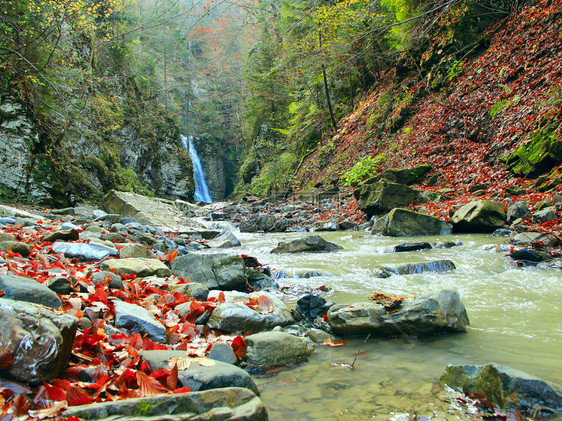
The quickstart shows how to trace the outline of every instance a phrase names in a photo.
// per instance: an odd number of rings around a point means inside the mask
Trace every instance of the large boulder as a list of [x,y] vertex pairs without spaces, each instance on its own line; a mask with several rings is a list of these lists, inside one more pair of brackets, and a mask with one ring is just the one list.
[[227,332],[258,332],[271,329],[277,326],[285,326],[294,323],[294,320],[289,309],[282,301],[270,294],[265,292],[258,292],[260,293],[246,294],[238,293],[231,301],[227,295],[227,302],[222,303],[215,308],[207,324],[209,328],[221,330]]
[[104,261],[100,266],[101,269],[105,271],[111,271],[121,275],[132,274],[139,277],[155,276],[162,277],[166,277],[172,274],[171,270],[161,260],[146,258],[126,258],[124,259],[112,259]]
[[234,290],[238,290],[242,291],[246,289],[246,269],[243,258],[239,256],[233,256],[225,254],[202,255],[191,254],[178,257],[172,261],[171,269],[174,275],[187,278],[194,282],[200,283],[211,289]]
[[312,252],[330,252],[342,250],[343,247],[325,240],[319,236],[316,235],[294,240],[288,243],[280,242],[276,248],[271,251],[271,253],[289,253]]
[[68,408],[64,413],[64,417],[74,417],[85,420],[126,420],[133,419],[138,420],[149,419],[153,421],[200,421],[204,420],[239,421],[245,420],[260,421],[268,421],[267,409],[259,398],[250,390],[243,388],[232,387],[219,389],[179,394],[172,394],[97,403],[76,406]]
[[16,301],[0,297],[0,349],[10,351],[14,362],[4,370],[8,374],[17,380],[32,384],[40,384],[44,381],[49,381],[60,376],[66,368],[71,352],[78,324],[77,318],[67,314],[59,314],[44,307],[25,302]]
[[465,332],[469,322],[465,307],[461,301],[458,292],[453,290],[442,290],[410,299],[404,299],[400,308],[389,311],[384,305],[376,303],[360,303],[349,305],[333,305],[327,313],[328,321],[335,333],[342,335],[358,335],[362,336],[370,334],[374,336],[385,337],[404,334],[420,336],[433,334],[441,332]]
[[42,305],[56,309],[62,305],[62,302],[55,292],[50,289],[45,285],[38,282],[32,279],[13,275],[0,275],[0,291],[4,292],[3,297],[9,299],[28,302]]
[[268,368],[272,367],[298,363],[304,360],[313,353],[313,349],[305,339],[283,332],[261,332],[244,337],[244,341],[248,347],[245,356],[245,363],[248,368]]
[[469,203],[463,206],[455,212],[452,218],[454,232],[462,232],[475,233],[479,232],[486,233],[494,231],[505,226],[507,221],[503,203],[485,200],[477,200]]
[[409,185],[418,184],[424,181],[426,177],[427,173],[431,172],[432,167],[426,164],[411,168],[404,168],[400,169],[392,168],[384,170],[376,179],[377,181],[383,179],[392,182],[409,186]]
[[416,202],[420,196],[419,192],[409,187],[399,184],[390,182],[386,180],[382,180],[372,184],[364,184],[354,191],[354,195],[358,202],[358,208],[369,216],[384,214],[395,208],[407,206]]
[[477,393],[485,396],[488,401],[502,408],[528,411],[529,409],[544,406],[560,411],[562,407],[562,394],[560,386],[548,383],[524,372],[492,363],[484,365],[450,365],[440,379],[441,383],[453,388],[463,389],[468,393]]
[[399,208],[395,208],[383,217],[376,221],[372,231],[374,233],[379,233],[383,235],[396,237],[409,236],[438,235],[446,235],[451,234],[452,230],[451,225],[437,218],[427,215],[411,211],[407,209]]
[[180,367],[189,365],[184,369],[179,369],[178,374],[178,380],[182,387],[188,387],[193,391],[199,391],[219,388],[232,387],[244,387],[259,395],[259,390],[250,375],[245,371],[234,365],[206,358],[191,358],[187,356],[185,351],[167,351],[142,351],[142,359],[147,362],[153,371],[164,368],[170,369],[170,362],[173,364],[174,359],[180,359],[179,366]]

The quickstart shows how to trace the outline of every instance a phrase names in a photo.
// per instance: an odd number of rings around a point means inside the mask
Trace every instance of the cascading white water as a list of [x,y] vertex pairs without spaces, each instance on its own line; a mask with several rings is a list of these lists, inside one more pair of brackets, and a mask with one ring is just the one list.
[[207,203],[212,203],[213,201],[210,194],[208,186],[206,182],[204,173],[201,162],[197,154],[197,152],[193,143],[193,137],[181,135],[181,138],[183,142],[185,149],[188,150],[193,164],[194,177],[196,188],[194,196],[195,200]]

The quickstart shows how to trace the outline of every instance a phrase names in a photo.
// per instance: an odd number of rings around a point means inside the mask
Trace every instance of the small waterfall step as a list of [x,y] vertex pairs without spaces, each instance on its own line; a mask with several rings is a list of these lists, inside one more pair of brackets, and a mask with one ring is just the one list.
[[205,177],[202,165],[197,153],[196,149],[193,143],[193,136],[187,136],[181,135],[182,141],[186,150],[188,150],[193,164],[194,178],[196,186],[194,197],[195,200],[207,203],[212,203],[213,201],[211,197],[207,183]]

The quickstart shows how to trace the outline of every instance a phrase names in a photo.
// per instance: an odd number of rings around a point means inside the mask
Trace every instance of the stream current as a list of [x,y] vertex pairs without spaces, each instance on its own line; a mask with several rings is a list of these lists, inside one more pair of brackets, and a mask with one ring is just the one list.
[[[325,285],[333,290],[325,297],[337,303],[348,304],[364,301],[375,291],[395,294],[400,296],[417,295],[442,289],[457,289],[465,306],[471,323],[467,333],[440,335],[422,339],[409,337],[390,339],[350,339],[341,347],[316,346],[316,351],[307,362],[274,374],[254,376],[263,400],[268,408],[271,420],[382,419],[406,420],[416,415],[438,419],[457,419],[462,413],[447,414],[450,404],[433,385],[449,364],[479,364],[493,362],[524,371],[548,381],[559,383],[562,378],[562,273],[553,269],[519,268],[502,252],[487,249],[486,245],[506,244],[508,240],[487,235],[453,235],[444,237],[402,238],[380,237],[364,232],[319,233],[324,238],[344,247],[343,251],[332,253],[269,254],[279,241],[288,241],[308,235],[304,233],[260,234],[235,233],[243,244],[235,253],[252,255],[273,270],[283,270],[289,277],[277,280],[281,286],[304,285],[315,288]],[[450,272],[394,276],[384,279],[377,277],[374,268],[381,265],[393,266],[439,259],[451,259],[458,269]],[[438,242],[443,241],[462,242],[462,246],[392,254],[393,245],[418,241]],[[311,270],[324,275],[305,278],[296,277]],[[344,365],[352,363],[357,352],[361,350],[353,370]],[[294,308],[298,296],[287,302]]]

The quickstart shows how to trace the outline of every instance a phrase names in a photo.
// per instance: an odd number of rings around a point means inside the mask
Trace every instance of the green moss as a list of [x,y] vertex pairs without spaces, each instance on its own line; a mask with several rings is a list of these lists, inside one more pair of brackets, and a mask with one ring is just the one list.
[[138,407],[139,411],[141,415],[151,415],[153,411],[153,407],[152,404],[143,400],[139,402]]

